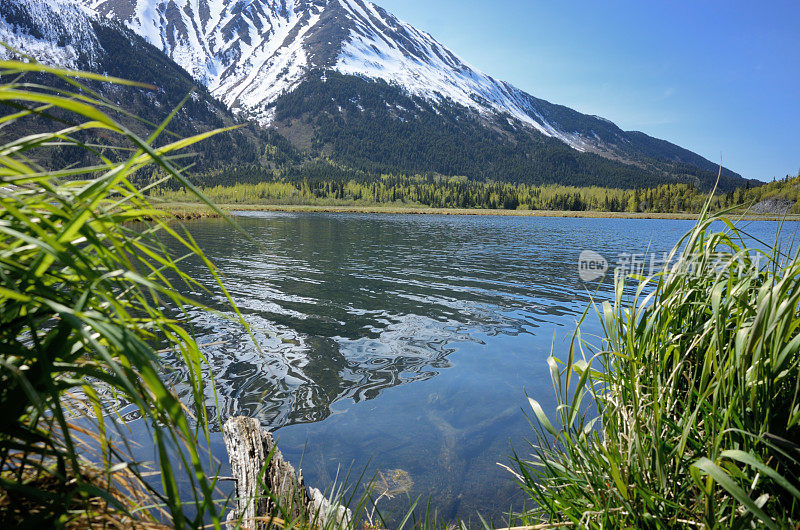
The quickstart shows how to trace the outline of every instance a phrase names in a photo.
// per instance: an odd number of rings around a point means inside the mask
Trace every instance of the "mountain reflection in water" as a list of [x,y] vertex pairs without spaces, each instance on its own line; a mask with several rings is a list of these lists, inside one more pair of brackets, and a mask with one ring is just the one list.
[[[432,506],[444,517],[498,516],[523,502],[510,474],[496,464],[507,463],[513,447],[524,454],[530,427],[522,410],[527,410],[526,392],[553,411],[553,392],[546,361],[554,344],[556,355],[566,352],[566,342],[598,285],[587,286],[578,278],[577,263],[581,250],[595,250],[613,262],[620,253],[666,252],[692,225],[692,221],[538,218],[482,216],[429,216],[265,213],[236,216],[245,235],[222,220],[201,220],[187,225],[199,245],[219,268],[226,285],[250,326],[257,346],[220,297],[201,292],[187,293],[221,312],[190,311],[189,316],[196,335],[205,348],[217,393],[209,392],[206,400],[214,427],[232,415],[253,416],[276,433],[284,456],[302,467],[308,483],[325,489],[351,465],[355,475],[403,477],[410,496],[432,497]],[[186,262],[185,269],[208,286],[214,281],[199,263]],[[767,242],[774,237],[774,223],[754,223],[749,228]],[[222,462],[227,460],[218,432],[212,438],[212,450]],[[381,506],[391,512],[409,504],[403,495]],[[601,330],[591,314],[583,331],[588,336]],[[595,295],[602,300],[610,297],[608,278]],[[184,374],[174,370],[170,379],[180,391]],[[179,366],[177,360],[165,354],[166,365]]]

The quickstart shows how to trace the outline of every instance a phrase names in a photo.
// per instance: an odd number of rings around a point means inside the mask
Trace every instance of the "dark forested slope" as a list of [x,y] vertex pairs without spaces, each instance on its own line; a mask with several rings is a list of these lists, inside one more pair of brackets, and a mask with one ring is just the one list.
[[[594,185],[622,188],[649,187],[669,182],[688,182],[709,190],[716,180],[718,170],[706,160],[702,168],[684,161],[677,155],[672,159],[659,157],[679,147],[638,133],[630,134],[646,153],[637,155],[629,162],[575,150],[559,140],[541,134],[512,120],[483,115],[455,103],[439,104],[407,94],[400,88],[382,81],[374,81],[327,71],[314,73],[298,88],[278,100],[276,107],[276,127],[288,136],[302,138],[311,152],[328,155],[352,167],[371,173],[405,173],[434,172],[445,175],[462,175],[474,180],[493,180],[532,184],[558,183],[568,185]],[[726,169],[720,187],[730,189],[743,183],[742,178]]]

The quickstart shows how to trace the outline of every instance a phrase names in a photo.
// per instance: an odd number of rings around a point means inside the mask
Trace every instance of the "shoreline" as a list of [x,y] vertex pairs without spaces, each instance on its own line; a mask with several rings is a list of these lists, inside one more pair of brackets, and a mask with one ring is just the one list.
[[[699,213],[669,213],[647,212],[639,213],[625,212],[583,211],[477,209],[440,208],[384,205],[363,206],[278,205],[242,204],[218,204],[219,208],[227,213],[236,212],[328,213],[373,214],[417,215],[446,215],[465,216],[470,215],[520,217],[577,218],[598,219],[602,218],[617,219],[695,220],[699,218]],[[173,215],[180,220],[189,220],[220,217],[216,213],[201,203],[178,203],[166,202],[154,206]],[[800,215],[760,214],[731,212],[731,217],[742,220],[753,221],[800,221]]]

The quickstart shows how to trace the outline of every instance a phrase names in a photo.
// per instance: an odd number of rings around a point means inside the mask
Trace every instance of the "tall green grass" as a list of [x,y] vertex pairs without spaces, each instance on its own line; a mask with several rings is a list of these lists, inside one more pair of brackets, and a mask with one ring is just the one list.
[[[555,417],[547,417],[538,403],[531,399],[536,437],[531,458],[517,458],[520,482],[537,507],[523,515],[528,522],[564,523],[587,528],[796,528],[800,522],[800,262],[776,247],[764,252],[748,249],[744,234],[725,218],[704,217],[673,250],[674,265],[652,278],[615,276],[615,300],[596,308],[603,330],[600,346],[577,331],[565,360],[548,359],[558,401]],[[713,223],[725,223],[725,231],[713,231]]]
[[[64,71],[28,62],[0,61],[0,103],[17,109],[0,116],[0,127],[24,130],[25,120],[51,118],[52,132],[10,138],[0,145],[0,489],[5,502],[0,507],[1,524],[41,528],[94,520],[112,512],[124,514],[128,521],[168,521],[173,527],[221,526],[214,470],[198,448],[207,437],[203,352],[182,322],[167,316],[195,303],[181,295],[179,285],[196,283],[180,270],[180,261],[187,256],[203,259],[216,277],[216,271],[187,233],[181,233],[166,214],[149,206],[145,189],[134,188],[129,178],[146,166],[154,164],[187,189],[194,189],[170,156],[220,130],[177,141],[162,141],[161,137],[174,113],[147,138],[140,138],[119,120],[125,114],[81,83],[81,79],[125,84],[129,82],[86,73]],[[142,467],[134,464],[126,438],[129,434],[113,403],[119,402],[131,404],[150,426],[160,487],[149,487]],[[156,349],[165,345],[181,352],[193,398],[187,407],[164,381]],[[35,162],[47,159],[49,149],[66,147],[88,150],[94,160],[89,166],[48,169]],[[24,74],[50,75],[55,82],[44,85],[28,81]],[[177,254],[167,251],[167,241],[183,250]],[[108,145],[96,145],[97,138],[108,138]],[[129,222],[150,219],[145,225],[134,226]]]

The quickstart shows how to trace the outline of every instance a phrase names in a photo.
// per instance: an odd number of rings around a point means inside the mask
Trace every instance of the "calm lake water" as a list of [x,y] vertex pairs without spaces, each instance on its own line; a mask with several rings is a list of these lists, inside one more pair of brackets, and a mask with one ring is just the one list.
[[[613,262],[622,254],[659,253],[669,250],[694,223],[686,221],[501,217],[259,213],[236,216],[247,237],[220,220],[195,221],[186,226],[223,273],[225,283],[252,327],[258,348],[239,325],[218,315],[197,312],[190,315],[200,342],[216,344],[207,348],[219,397],[207,397],[213,414],[254,416],[274,432],[285,456],[303,471],[308,484],[324,489],[351,469],[351,484],[365,471],[368,478],[403,470],[414,484],[408,493],[380,503],[380,509],[395,513],[409,505],[408,497],[432,498],[432,505],[444,518],[475,518],[477,511],[500,522],[511,507],[520,508],[523,500],[511,475],[497,464],[509,464],[512,447],[524,456],[531,429],[524,412],[528,410],[525,392],[552,411],[553,391],[545,361],[552,349],[563,357],[569,337],[597,285],[588,286],[579,280],[577,264],[581,250],[595,250]],[[776,223],[746,223],[748,231],[771,242],[775,238]],[[223,462],[228,461],[220,435],[215,432],[212,449]],[[190,293],[208,304],[224,309],[224,300],[202,293]],[[584,332],[600,333],[595,318],[589,317]],[[189,270],[211,285],[208,274],[190,264]],[[596,297],[608,298],[609,287],[601,287]],[[784,227],[784,235],[794,234],[797,225]]]

